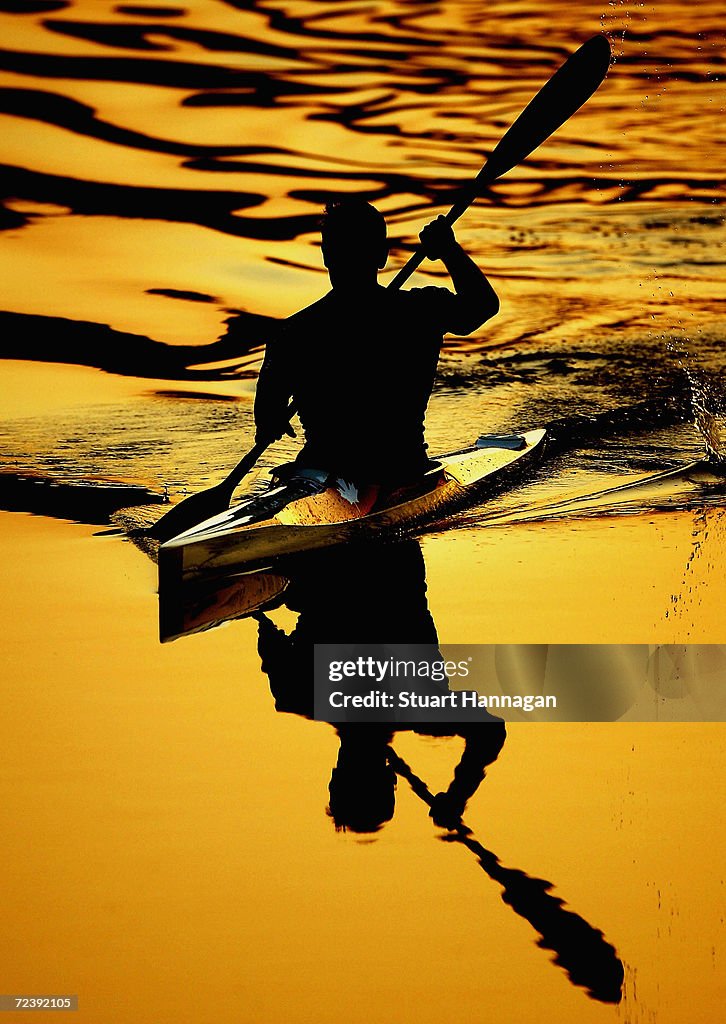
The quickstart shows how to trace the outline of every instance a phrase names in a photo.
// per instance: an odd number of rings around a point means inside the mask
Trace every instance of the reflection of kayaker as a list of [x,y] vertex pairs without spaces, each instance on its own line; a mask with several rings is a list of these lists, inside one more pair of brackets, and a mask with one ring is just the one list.
[[385,220],[374,207],[355,197],[328,205],[322,224],[322,255],[333,288],[324,297],[287,320],[279,336],[269,343],[258,385],[255,409],[258,440],[281,436],[288,427],[288,404],[292,398],[305,432],[305,445],[294,466],[321,469],[358,481],[404,480],[419,475],[427,465],[424,420],[444,333],[469,334],[498,311],[498,298],[484,275],[456,241],[452,229],[441,216],[420,233],[424,253],[431,260],[442,260],[450,275],[456,292],[440,287],[417,288],[406,291],[381,287],[377,281],[378,272],[386,263],[388,252]]
[[[315,643],[325,643],[340,638],[358,643],[394,636],[409,643],[436,646],[439,642],[426,597],[425,565],[419,544],[415,541],[330,551],[299,560],[283,599],[288,608],[300,614],[295,628],[288,634],[260,612],[258,650],[278,711],[311,717],[313,713],[313,650]],[[462,736],[465,745],[448,788],[435,796],[430,815],[439,826],[453,829],[485,776],[485,768],[497,758],[506,736],[504,723],[482,712],[479,722],[398,721],[383,716],[381,722],[340,724],[337,728],[341,748],[330,780],[330,813],[337,828],[363,833],[376,831],[393,816],[395,801],[395,776],[387,761],[394,734],[411,730],[423,736]]]

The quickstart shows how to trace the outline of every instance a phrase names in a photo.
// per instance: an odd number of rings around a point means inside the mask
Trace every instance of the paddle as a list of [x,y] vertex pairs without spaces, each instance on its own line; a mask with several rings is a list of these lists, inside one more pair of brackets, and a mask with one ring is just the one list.
[[[487,185],[517,165],[575,113],[600,85],[608,70],[611,53],[609,41],[602,34],[591,38],[569,57],[537,94],[501,139],[472,183],[447,213],[445,218],[451,225],[465,212]],[[227,508],[236,487],[274,440],[257,443],[221,483],[187,498],[172,508],[147,531],[146,535],[164,542]],[[399,289],[424,259],[424,253],[418,249],[387,287]]]
[[[273,439],[257,442],[226,477],[219,483],[205,490],[189,496],[173,507],[146,531],[146,536],[156,539],[163,543],[228,508],[234,491],[241,481],[252,469],[266,449],[273,443]],[[288,422],[294,411],[290,406]]]
[[[561,899],[551,894],[552,883],[531,876],[520,870],[505,867],[494,854],[476,839],[469,828],[460,820],[449,827],[449,840],[465,846],[474,854],[485,873],[503,887],[501,898],[515,913],[530,923],[540,936],[537,945],[555,952],[554,962],[565,970],[573,984],[586,988],[592,998],[604,1003],[616,1004],[621,1001],[624,976],[624,968],[615,948],[606,940],[602,932],[573,911],[567,910]],[[413,793],[430,807],[435,807],[435,798],[424,781],[389,747],[388,762],[398,776],[407,781]]]
[[[452,224],[461,217],[486,186],[520,163],[571,117],[597,89],[606,75],[611,59],[611,44],[603,34],[591,38],[569,57],[540,90],[503,136],[470,186],[466,188],[445,216],[447,223]],[[420,249],[415,252],[388,286],[399,289],[424,260],[425,254]]]

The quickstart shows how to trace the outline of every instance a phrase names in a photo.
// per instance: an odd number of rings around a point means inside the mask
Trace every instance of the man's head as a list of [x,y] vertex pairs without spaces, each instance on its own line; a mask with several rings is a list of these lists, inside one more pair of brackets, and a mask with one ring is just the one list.
[[385,219],[372,205],[357,197],[347,197],[327,204],[321,225],[323,259],[333,286],[353,286],[366,284],[376,279],[378,270],[384,268],[388,255],[388,248]]

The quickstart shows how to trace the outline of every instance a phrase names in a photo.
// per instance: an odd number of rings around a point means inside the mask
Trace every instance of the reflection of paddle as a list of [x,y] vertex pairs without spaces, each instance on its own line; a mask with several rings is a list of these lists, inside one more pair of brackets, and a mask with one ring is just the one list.
[[[468,828],[460,821],[451,831],[449,841],[461,843],[474,853],[486,874],[503,887],[502,899],[520,916],[529,922],[541,936],[538,945],[555,952],[555,962],[565,970],[573,984],[584,987],[592,998],[605,1003],[621,1002],[624,970],[613,946],[606,941],[602,932],[588,924],[582,917],[564,908],[563,901],[549,893],[553,883],[532,877],[522,871],[502,866],[497,857],[474,838]],[[426,785],[390,747],[388,761],[396,773],[407,781],[414,793],[428,805],[433,807],[435,799]]]
[[[594,92],[605,77],[610,61],[610,45],[605,36],[599,35],[592,38],[572,54],[538,93],[503,137],[471,185],[445,217],[450,224],[457,220],[487,185],[520,162],[566,121]],[[228,507],[234,490],[273,441],[257,443],[220,484],[185,499],[164,515],[147,531],[147,535],[164,542]],[[387,287],[399,289],[424,259],[423,252],[417,251]]]

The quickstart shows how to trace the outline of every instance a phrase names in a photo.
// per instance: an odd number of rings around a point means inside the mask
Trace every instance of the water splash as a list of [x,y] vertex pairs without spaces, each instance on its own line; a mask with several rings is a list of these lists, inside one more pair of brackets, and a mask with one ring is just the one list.
[[716,463],[726,464],[726,450],[721,434],[719,422],[716,415],[712,410],[715,404],[715,398],[711,384],[691,368],[687,368],[686,372],[691,391],[695,420],[695,424],[705,443],[708,458]]
[[717,411],[723,402],[714,376],[709,378],[698,364],[697,359],[690,350],[670,339],[666,343],[666,349],[675,359],[679,368],[683,372],[689,391],[694,424],[704,443],[707,459],[718,464],[726,464],[726,453]]

